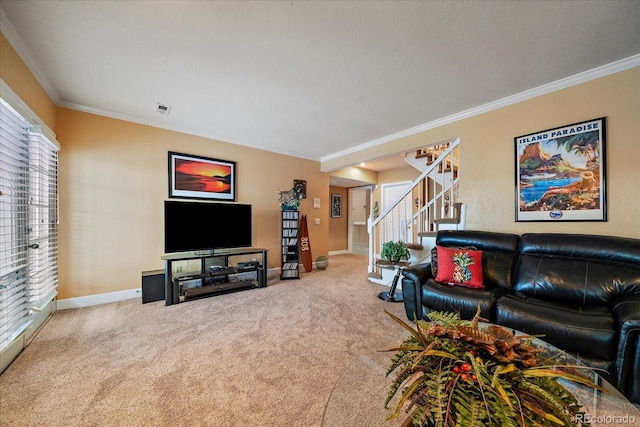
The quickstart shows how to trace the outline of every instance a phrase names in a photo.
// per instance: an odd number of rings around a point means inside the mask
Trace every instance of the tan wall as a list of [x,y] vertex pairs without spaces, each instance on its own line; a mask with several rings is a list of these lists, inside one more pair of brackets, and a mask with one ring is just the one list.
[[[640,153],[640,67],[631,69],[496,110],[429,130],[370,149],[322,163],[322,169],[328,171],[389,154],[405,151],[457,137],[461,139],[460,165],[461,189],[461,201],[467,204],[467,228],[519,233],[532,232],[568,232],[640,237],[640,199],[637,188],[640,181],[640,169],[637,165]],[[603,116],[607,116],[606,129],[607,204],[608,222],[515,222],[514,137]]]
[[331,204],[327,202],[327,208],[326,210],[329,216],[330,225],[329,228],[329,252],[340,251],[344,251],[348,249],[348,189],[340,187],[330,186],[329,194],[338,194],[342,195],[342,217],[336,218],[331,217]]
[[56,129],[56,110],[55,105],[39,83],[2,33],[0,33],[0,77],[33,111],[54,133]]
[[[308,197],[302,201],[301,212],[321,220],[319,225],[309,221],[312,257],[323,255],[343,244],[335,242],[329,209],[312,209],[313,198],[321,198],[321,206],[329,206],[329,175],[321,172],[319,163],[56,107],[3,36],[0,36],[0,76],[58,136],[62,149],[60,153],[60,225],[59,229],[60,299],[135,288],[140,286],[140,271],[162,268],[163,236],[162,202],[168,197],[167,152],[172,151],[238,161],[238,203],[251,203],[254,208],[253,244],[270,250],[270,266],[279,266],[279,211],[277,190],[291,188],[294,179],[306,179]],[[414,135],[371,149],[323,163],[322,169],[327,171],[455,137],[461,137],[461,198],[468,206],[468,228],[513,232],[542,231],[581,232],[640,237],[640,199],[636,188],[640,178],[640,168],[635,164],[640,156],[640,72],[639,67]],[[514,218],[514,137],[533,132],[602,116],[607,116],[607,158],[608,222],[568,223],[515,223]],[[379,182],[393,182],[401,179],[383,174]]]
[[329,206],[329,175],[321,172],[319,163],[151,127],[56,107],[4,36],[0,34],[1,63],[0,76],[23,101],[56,133],[61,146],[59,176],[60,221],[59,230],[59,295],[61,299],[136,288],[140,286],[142,271],[164,268],[160,257],[163,253],[163,201],[168,198],[168,150],[236,161],[238,176],[238,202],[253,204],[253,245],[269,249],[269,267],[280,267],[280,216],[277,189],[291,189],[294,179],[307,180],[307,198],[302,200],[300,212],[321,220],[319,226],[312,220],[308,222],[313,257],[328,255],[329,209],[312,209],[313,199],[320,198],[322,206]]
[[312,209],[313,197],[328,205],[329,175],[319,171],[319,163],[184,134],[66,109],[58,108],[58,138],[61,144],[59,180],[60,188],[60,298],[66,298],[135,288],[139,286],[142,271],[163,268],[161,258],[164,242],[163,203],[168,197],[168,150],[237,162],[237,202],[251,204],[253,216],[253,245],[269,249],[269,267],[280,267],[280,215],[277,189],[291,189],[294,179],[307,180],[307,198],[302,200],[300,211],[321,219],[320,225],[308,222],[313,257],[328,254],[329,212]]
[[381,191],[382,185],[386,184],[409,181],[413,181],[420,176],[420,171],[411,166],[405,166],[405,167],[378,172],[378,184],[372,193],[373,203],[378,202],[380,207],[379,213],[382,214]]
[[378,172],[367,170],[359,167],[353,166],[330,172],[332,177],[337,177],[355,180],[360,181],[364,183],[376,184],[378,181]]

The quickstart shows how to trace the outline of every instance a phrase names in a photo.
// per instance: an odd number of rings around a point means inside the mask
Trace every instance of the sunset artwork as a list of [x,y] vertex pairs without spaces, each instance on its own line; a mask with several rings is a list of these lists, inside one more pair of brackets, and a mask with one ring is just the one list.
[[222,164],[188,160],[182,159],[176,159],[175,164],[175,186],[176,190],[207,192],[214,193],[229,193],[231,188],[231,166]]
[[226,200],[234,201],[236,197],[235,184],[236,163],[234,162],[170,152],[169,154],[170,180],[169,197],[198,198]]

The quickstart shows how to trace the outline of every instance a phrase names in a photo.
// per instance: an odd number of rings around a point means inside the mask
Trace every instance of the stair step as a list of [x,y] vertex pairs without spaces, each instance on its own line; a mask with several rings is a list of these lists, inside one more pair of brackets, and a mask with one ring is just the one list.
[[434,239],[437,235],[437,232],[433,231],[421,231],[423,232],[419,232],[416,234],[420,237],[434,237]]
[[413,243],[407,243],[406,246],[408,249],[419,250],[423,250],[424,248],[425,247],[421,244]]
[[460,218],[437,218],[439,219],[434,219],[434,223],[437,224],[459,224],[460,222]]

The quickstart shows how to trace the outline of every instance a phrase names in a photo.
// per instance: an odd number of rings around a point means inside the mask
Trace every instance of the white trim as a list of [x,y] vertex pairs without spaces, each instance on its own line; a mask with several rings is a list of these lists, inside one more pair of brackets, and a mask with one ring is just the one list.
[[304,153],[288,150],[275,148],[251,141],[233,140],[226,136],[208,132],[203,132],[179,126],[174,126],[158,121],[145,119],[121,113],[90,107],[83,105],[66,101],[61,101],[55,105],[69,109],[105,117],[167,130],[181,133],[215,140],[231,144],[244,146],[252,148],[309,160],[318,161],[318,159]]
[[340,250],[336,251],[329,251],[328,255],[330,256],[337,255],[349,254],[350,252],[347,250]]
[[132,289],[93,295],[57,300],[57,306],[58,310],[62,310],[80,308],[103,304],[120,301],[137,298],[141,298],[141,288],[136,288]]
[[41,133],[54,145],[57,150],[60,150],[60,145],[56,139],[56,135],[37,115],[8,85],[3,79],[0,79],[0,97],[22,116],[32,125],[38,127],[37,132]]
[[23,42],[16,31],[14,27],[8,19],[4,12],[0,8],[0,30],[5,36],[15,50],[51,99],[57,104],[60,99],[59,93],[49,81],[36,60],[34,59],[34,55]]
[[223,136],[204,133],[178,127],[172,127],[160,122],[145,120],[122,114],[96,109],[62,100],[57,90],[52,86],[31,52],[22,41],[3,11],[0,9],[0,29],[21,58],[56,105],[67,108],[131,122],[213,139],[263,150],[316,161],[324,162],[354,153],[457,121],[550,93],[592,80],[632,68],[640,66],[640,54],[626,58],[544,85],[439,119],[389,135],[340,151],[325,156],[321,156],[319,160],[304,154],[286,150],[279,150],[260,145],[255,145],[245,141],[236,141],[232,142]]
[[25,328],[12,340],[8,347],[4,348],[0,353],[0,373],[4,372],[4,371],[26,347],[26,335],[27,329]]
[[[131,299],[141,298],[142,292],[141,288],[133,288],[133,289],[92,295],[65,299],[57,299],[57,309],[59,310],[74,309],[109,303]],[[267,271],[267,281],[271,275],[271,278],[279,277],[278,268],[269,268]],[[157,270],[163,272],[165,270]]]
[[327,161],[368,149],[431,129],[498,109],[567,88],[629,69],[640,66],[640,54],[639,54],[553,82],[513,95],[494,101],[439,119],[358,145],[320,158],[321,163]]

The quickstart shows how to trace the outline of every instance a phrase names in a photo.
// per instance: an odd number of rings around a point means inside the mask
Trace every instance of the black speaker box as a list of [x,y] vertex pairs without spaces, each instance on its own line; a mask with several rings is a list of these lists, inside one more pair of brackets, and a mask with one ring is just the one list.
[[165,279],[164,270],[156,270],[152,271],[148,271],[142,272],[142,304],[147,303],[166,299],[165,298]]

